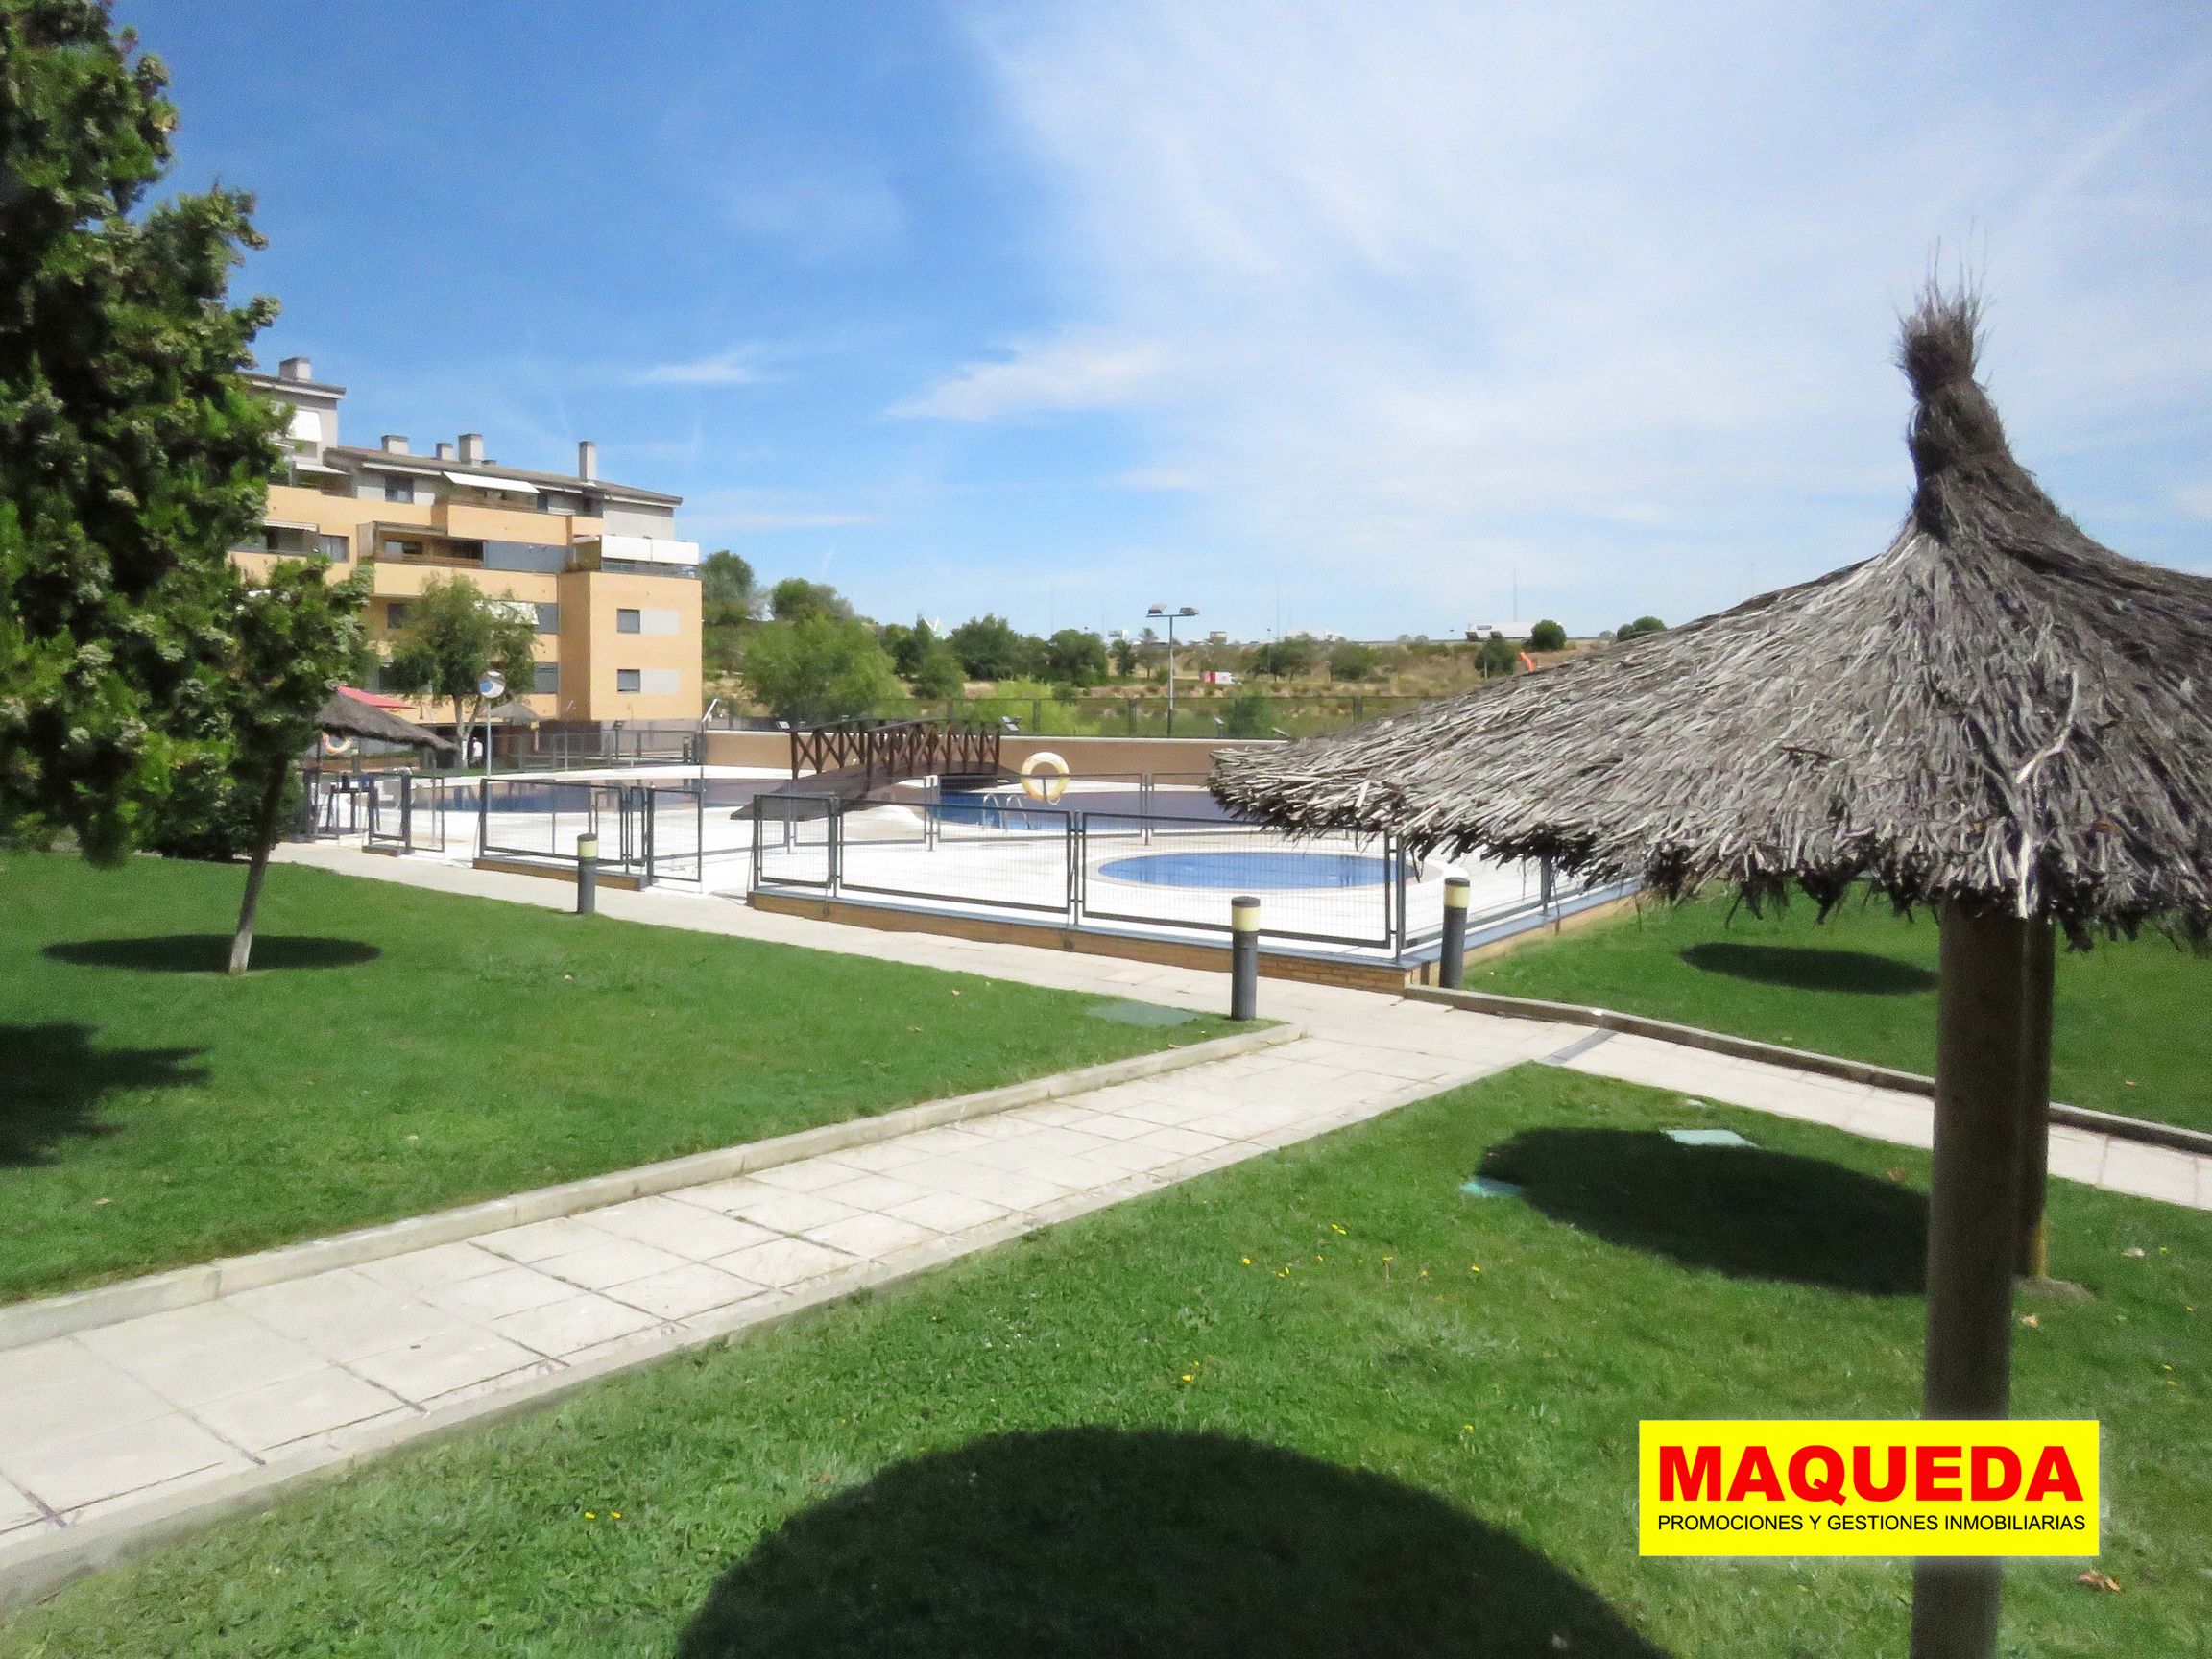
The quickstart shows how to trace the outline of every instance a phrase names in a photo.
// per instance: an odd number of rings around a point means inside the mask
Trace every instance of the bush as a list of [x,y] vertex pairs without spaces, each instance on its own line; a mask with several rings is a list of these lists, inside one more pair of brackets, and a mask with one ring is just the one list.
[[[177,773],[145,839],[149,850],[169,857],[214,861],[251,858],[255,849],[260,788],[241,785],[226,767],[195,764]],[[297,769],[288,776],[277,824],[287,828],[297,822],[303,805],[303,793]]]
[[1546,619],[1538,621],[1532,628],[1527,644],[1528,650],[1542,652],[1556,652],[1564,649],[1567,642],[1567,636],[1563,626],[1554,620]]
[[1221,729],[1224,736],[1254,737],[1267,735],[1272,726],[1272,697],[1256,685],[1246,685],[1224,701],[1221,708]]
[[1351,683],[1362,682],[1374,676],[1382,662],[1382,654],[1373,647],[1364,644],[1348,642],[1335,646],[1329,655],[1328,665],[1332,679]]
[[1616,632],[1616,641],[1623,642],[1643,636],[1666,631],[1666,625],[1656,616],[1647,615],[1622,625]]

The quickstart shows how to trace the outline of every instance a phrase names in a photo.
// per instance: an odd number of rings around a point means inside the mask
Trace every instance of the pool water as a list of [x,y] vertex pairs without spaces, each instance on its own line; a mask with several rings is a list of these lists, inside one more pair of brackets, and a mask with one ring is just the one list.
[[1383,857],[1349,854],[1271,851],[1177,852],[1120,857],[1098,866],[1098,876],[1145,885],[1242,891],[1328,888],[1358,888],[1381,885],[1388,879],[1389,862]]

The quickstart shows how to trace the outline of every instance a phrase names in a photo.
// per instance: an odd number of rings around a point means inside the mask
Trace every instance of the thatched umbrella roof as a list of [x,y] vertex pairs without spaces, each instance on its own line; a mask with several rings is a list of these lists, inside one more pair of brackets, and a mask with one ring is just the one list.
[[1928,297],[1905,325],[1901,363],[1918,399],[1909,437],[1919,484],[1902,529],[1878,558],[1671,631],[1325,738],[1221,757],[1214,790],[1229,805],[1291,827],[1397,831],[1415,850],[1550,856],[1565,868],[1679,893],[1714,881],[1735,884],[1755,902],[1795,882],[1827,902],[1861,881],[1907,905],[1957,901],[2056,921],[2079,941],[2089,927],[2166,920],[2200,937],[2212,923],[2212,580],[2127,560],[2097,543],[2058,509],[2010,453],[1997,412],[1975,377],[1980,310],[1974,299]]
[[450,752],[454,746],[447,740],[341,689],[334,690],[316,717],[315,726],[326,734],[413,745],[440,752]]
[[527,703],[519,699],[512,699],[491,708],[483,717],[490,722],[517,725],[538,725],[541,717]]

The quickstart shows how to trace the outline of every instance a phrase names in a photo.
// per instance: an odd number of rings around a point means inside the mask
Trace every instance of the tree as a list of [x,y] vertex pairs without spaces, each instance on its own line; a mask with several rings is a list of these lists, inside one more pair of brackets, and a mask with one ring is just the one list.
[[249,195],[220,189],[145,207],[147,192],[170,168],[176,110],[164,96],[166,71],[91,0],[0,0],[0,836],[37,841],[69,830],[87,857],[112,861],[145,833],[170,782],[196,759],[174,711],[208,696],[224,638],[218,608],[227,551],[259,525],[283,417],[241,380],[254,336],[276,313],[273,299],[229,304],[228,276],[246,250],[260,247]]
[[812,613],[797,621],[774,621],[755,631],[746,644],[740,674],[753,694],[778,718],[799,725],[819,725],[871,713],[902,695],[891,663],[868,625],[854,619]]
[[325,561],[280,561],[258,586],[237,581],[225,692],[228,780],[237,792],[254,801],[250,866],[228,961],[228,973],[242,974],[249,968],[257,908],[295,757],[316,739],[315,716],[342,679],[357,671],[365,652],[361,617],[367,596],[368,579],[360,572],[337,586],[327,582]]
[[1622,625],[1616,632],[1616,642],[1625,642],[1635,637],[1666,631],[1666,625],[1657,616],[1646,615]]
[[1478,656],[1478,664],[1484,677],[1513,672],[1518,662],[1520,652],[1513,642],[1500,635],[1493,635],[1483,641]]
[[1057,685],[1087,687],[1102,684],[1107,677],[1109,666],[1105,643],[1097,634],[1071,628],[1057,631],[1044,645],[1044,678]]
[[854,608],[832,586],[792,576],[775,584],[769,594],[769,613],[778,622],[794,622],[816,616],[824,616],[838,620],[852,620],[855,613]]
[[1114,675],[1125,681],[1136,672],[1140,658],[1139,647],[1125,637],[1115,640],[1109,650]]
[[1317,653],[1313,641],[1303,637],[1292,637],[1262,644],[1255,648],[1252,655],[1252,671],[1280,680],[1307,673],[1313,665]]
[[887,625],[880,631],[879,641],[890,656],[895,669],[901,676],[911,680],[918,676],[932,648],[941,643],[926,620],[918,617],[911,628],[896,623]]
[[992,613],[955,626],[947,638],[970,679],[994,682],[1012,678],[1019,672],[1022,637],[1006,620]]
[[385,685],[404,694],[451,702],[457,738],[490,703],[476,689],[486,671],[497,669],[515,695],[528,692],[534,674],[534,621],[510,602],[488,598],[467,577],[432,578],[407,609],[405,625],[395,642],[384,671]]
[[741,556],[725,549],[708,554],[699,566],[702,606],[719,620],[734,622],[755,619],[763,602],[753,566]]
[[1564,627],[1554,620],[1543,619],[1533,625],[1527,646],[1530,651],[1552,652],[1563,650],[1568,642]]
[[931,637],[911,677],[914,691],[918,696],[934,700],[950,700],[963,695],[965,690],[964,671],[959,660],[946,641]]
[[1371,646],[1354,642],[1336,644],[1328,657],[1329,674],[1333,680],[1354,683],[1363,682],[1375,674],[1381,662],[1381,653]]

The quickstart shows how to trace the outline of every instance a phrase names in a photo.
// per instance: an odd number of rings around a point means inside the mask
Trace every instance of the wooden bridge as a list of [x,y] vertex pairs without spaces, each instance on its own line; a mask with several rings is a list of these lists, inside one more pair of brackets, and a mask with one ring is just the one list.
[[999,760],[1001,731],[995,726],[943,721],[855,722],[791,732],[792,781],[774,792],[833,795],[854,801],[876,788],[911,779],[930,777],[999,781],[1006,777]]

